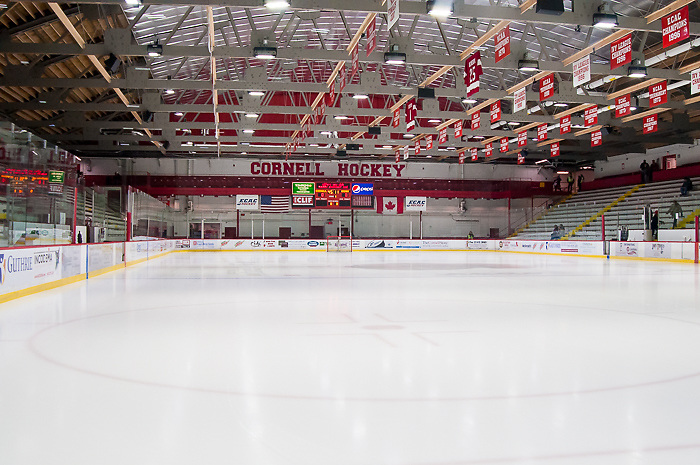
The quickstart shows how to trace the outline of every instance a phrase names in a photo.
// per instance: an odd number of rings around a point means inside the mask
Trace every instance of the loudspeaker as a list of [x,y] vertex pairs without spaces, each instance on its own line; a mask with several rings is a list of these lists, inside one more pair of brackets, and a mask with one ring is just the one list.
[[109,56],[106,60],[105,63],[105,67],[108,72],[108,73],[113,74],[117,72],[118,71],[121,64],[121,60],[113,54],[111,52]]
[[537,13],[553,15],[559,15],[563,14],[564,10],[564,0],[537,0],[536,9]]
[[381,127],[377,126],[371,126],[373,127],[368,127],[368,134],[371,135],[381,135]]
[[170,145],[170,142],[166,140],[162,142],[163,147],[165,150],[169,149]]
[[154,114],[150,111],[146,110],[143,114],[143,120],[146,122],[152,122],[153,120]]
[[337,150],[336,155],[336,157],[347,157],[347,152],[344,150]]
[[434,99],[435,97],[435,89],[433,88],[419,87],[418,90],[418,98],[427,98]]
[[353,143],[349,143],[347,144],[346,145],[346,150],[349,151],[356,151],[360,149],[360,148],[359,144]]

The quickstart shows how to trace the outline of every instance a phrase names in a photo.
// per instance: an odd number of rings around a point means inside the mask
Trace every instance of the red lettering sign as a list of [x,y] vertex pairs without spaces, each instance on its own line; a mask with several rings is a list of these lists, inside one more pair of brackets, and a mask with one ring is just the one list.
[[399,163],[401,158],[401,154],[400,150],[396,150],[395,153],[395,162],[398,163]]
[[475,130],[480,128],[480,113],[481,112],[477,111],[471,114],[471,130]]
[[461,138],[463,134],[463,124],[462,120],[458,120],[454,125],[455,134],[455,138]]
[[596,147],[602,145],[602,132],[599,130],[591,133],[591,147]]
[[509,146],[509,141],[508,137],[502,137],[500,140],[500,151],[501,153],[505,153],[508,152]]
[[643,118],[643,133],[646,134],[656,132],[658,128],[658,114],[647,116]]
[[507,26],[497,33],[494,39],[495,57],[495,63],[497,63],[510,54],[510,35],[509,26]]
[[667,84],[666,80],[648,87],[649,97],[649,106],[652,107],[667,103]]
[[431,150],[433,147],[433,137],[432,135],[428,135],[424,138],[426,138],[426,150]]
[[492,143],[488,143],[485,147],[485,156],[487,157],[491,157],[493,152],[493,145]]
[[353,79],[359,68],[359,41],[352,50],[351,56],[352,60],[352,64],[351,68],[349,81],[352,82]]
[[472,148],[470,149],[471,153],[471,160],[473,161],[477,161],[478,159],[478,149],[476,148]]
[[560,155],[560,146],[559,142],[555,142],[550,145],[550,156],[552,157],[556,157]]
[[662,21],[663,47],[665,48],[688,38],[689,36],[689,24],[688,7],[686,6],[681,9],[663,18]]
[[500,121],[502,115],[501,110],[501,104],[500,100],[491,104],[490,109],[490,120],[491,124],[496,123],[494,122]]
[[406,126],[408,131],[412,131],[415,127],[416,121],[415,121],[417,114],[417,107],[415,101],[412,99],[406,103],[405,108],[405,116]]
[[465,150],[461,150],[460,152],[459,150],[458,156],[459,164],[464,164],[466,157],[466,152]]
[[547,139],[548,135],[548,126],[545,122],[545,124],[542,124],[537,127],[537,141],[542,141]]
[[586,109],[584,113],[584,125],[588,127],[595,125],[598,121],[598,111],[597,106],[593,106]]
[[571,131],[571,117],[572,116],[568,115],[561,118],[560,119],[560,134],[564,134],[572,132]]
[[371,20],[366,30],[367,41],[366,46],[366,56],[369,57],[376,47],[376,17]]
[[615,114],[616,118],[619,118],[631,114],[631,98],[629,94],[616,98],[615,103]]
[[525,158],[522,151],[518,153],[517,158],[517,164],[524,164],[525,162]]
[[480,51],[476,51],[467,58],[465,65],[465,70],[464,81],[467,87],[467,97],[471,96],[479,91],[479,81],[480,77],[483,73],[483,70],[481,62]]
[[611,43],[610,50],[610,64],[611,70],[631,62],[632,40],[631,34]]
[[345,62],[344,60],[338,74],[339,80],[339,88],[338,93],[342,93],[346,85],[346,78],[347,80],[346,71],[346,67]]
[[400,107],[396,109],[395,109],[393,113],[392,123],[392,127],[396,129],[399,125],[400,121]]
[[549,99],[554,93],[554,73],[544,77],[539,81],[540,89],[539,91],[540,95],[540,102]]
[[415,155],[419,155],[421,152],[421,144],[420,139],[415,141]]
[[518,147],[523,147],[527,145],[527,131],[523,131],[519,133],[518,133],[517,137],[518,143]]
[[439,130],[439,144],[446,143],[448,139],[447,132],[447,128],[445,127]]

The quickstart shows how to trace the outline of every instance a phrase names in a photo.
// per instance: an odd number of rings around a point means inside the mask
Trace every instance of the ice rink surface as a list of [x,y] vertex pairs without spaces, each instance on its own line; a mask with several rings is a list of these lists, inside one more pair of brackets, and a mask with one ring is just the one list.
[[618,465],[700,463],[700,270],[695,265],[483,252],[382,252],[330,253],[253,252],[249,253],[176,253],[123,270],[0,305],[0,464],[5,465],[221,465],[452,465],[495,464]]

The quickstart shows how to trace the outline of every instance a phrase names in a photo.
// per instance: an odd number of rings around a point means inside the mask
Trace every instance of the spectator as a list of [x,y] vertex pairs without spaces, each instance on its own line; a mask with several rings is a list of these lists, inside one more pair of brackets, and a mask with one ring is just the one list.
[[688,196],[689,192],[693,190],[693,185],[691,180],[689,177],[685,177],[683,183],[681,187],[681,196]]
[[569,172],[567,176],[567,183],[568,183],[567,187],[567,191],[568,193],[572,193],[573,189],[574,177],[572,172]]
[[560,235],[559,233],[559,229],[557,225],[555,225],[553,230],[551,234],[551,240],[554,240],[559,239]]
[[647,183],[648,177],[649,165],[646,160],[642,160],[644,161],[640,164],[641,179],[641,183]]
[[474,239],[474,237],[475,237],[473,232],[471,230],[468,235],[468,239]]
[[578,178],[577,179],[577,191],[580,192],[582,188],[582,184],[584,180],[584,178],[583,174],[579,174]]
[[560,224],[559,227],[559,237],[562,238],[565,234],[565,228],[563,224]]
[[651,221],[652,240],[654,241],[658,240],[658,227],[659,225],[658,210],[655,210],[652,216]]
[[553,182],[553,190],[556,192],[561,192],[561,178],[558,174],[557,176]]
[[681,205],[678,202],[674,200],[667,211],[668,214],[672,216],[673,222],[673,228],[676,228],[678,220],[683,216],[683,213]]
[[649,183],[653,182],[653,176],[654,172],[659,170],[659,165],[657,161],[658,160],[653,160],[652,163],[648,169],[647,178]]

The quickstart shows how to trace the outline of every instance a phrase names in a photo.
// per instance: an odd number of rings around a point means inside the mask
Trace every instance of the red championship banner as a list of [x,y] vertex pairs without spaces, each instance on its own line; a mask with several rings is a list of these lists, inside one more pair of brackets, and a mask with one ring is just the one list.
[[668,47],[689,37],[689,22],[688,7],[686,6],[663,18],[662,19],[663,48]]
[[663,81],[659,83],[649,86],[648,90],[649,94],[649,106],[652,107],[667,103],[667,81]]
[[488,143],[485,147],[485,156],[487,157],[491,157],[493,153],[493,145],[492,143]]
[[439,144],[442,144],[447,142],[448,138],[447,132],[447,128],[445,127],[443,127],[443,128],[439,130],[439,138],[438,140]]
[[547,139],[548,135],[548,126],[545,122],[545,124],[542,124],[537,127],[537,142],[542,141]]
[[427,135],[426,137],[425,135],[426,143],[426,150],[431,150],[433,147],[433,136],[431,135]]
[[563,134],[570,133],[571,131],[571,115],[568,115],[561,118],[560,119],[560,135]]
[[471,160],[473,161],[477,161],[478,159],[478,149],[476,148],[472,148],[470,149],[471,155]]
[[329,91],[328,106],[333,106],[335,100],[336,92],[336,80],[333,80],[333,81],[330,86]]
[[539,84],[540,102],[549,99],[554,93],[554,75],[553,73],[540,79]]
[[615,117],[618,118],[631,114],[631,98],[629,94],[615,98]]
[[586,109],[584,113],[584,126],[589,127],[597,124],[598,120],[598,110],[597,106],[593,106]]
[[525,158],[522,152],[522,151],[518,153],[517,158],[517,164],[524,164],[525,162]]
[[467,98],[479,91],[480,76],[483,74],[483,70],[481,60],[480,51],[476,51],[468,57],[465,64],[464,81],[467,87]]
[[455,138],[461,138],[463,134],[463,122],[461,119],[454,123]]
[[495,57],[495,63],[497,63],[510,54],[510,35],[509,26],[507,26],[497,33],[494,39]]
[[400,107],[396,109],[395,109],[393,113],[392,123],[392,127],[395,128],[397,128],[399,126],[400,122]]
[[555,142],[550,145],[550,156],[552,157],[556,157],[560,155],[560,144],[559,142]]
[[509,148],[509,141],[508,137],[502,137],[500,140],[500,151],[501,153],[505,153],[508,152]]
[[618,40],[611,43],[610,48],[610,66],[612,70],[631,62],[632,42],[632,37],[630,33],[628,35]]
[[421,152],[421,144],[420,139],[415,141],[415,154],[416,156],[420,154]]
[[359,69],[359,41],[352,50],[351,55],[352,60],[352,64],[350,72],[349,80],[351,83],[355,75]]
[[401,152],[400,150],[396,150],[395,153],[395,162],[398,163],[400,162],[401,158]]
[[646,134],[656,132],[658,128],[658,114],[647,116],[643,118],[643,133]]
[[341,62],[343,63],[340,69],[338,74],[339,88],[338,93],[342,93],[346,85],[347,76],[346,75],[346,68],[345,61]]
[[518,147],[525,147],[527,144],[527,131],[523,131],[519,133],[518,134],[517,138],[518,140]]
[[490,120],[491,124],[501,120],[502,113],[501,112],[501,104],[500,100],[491,104],[490,109]]
[[464,150],[462,150],[458,152],[458,156],[459,164],[464,164],[466,157],[466,151]]
[[602,132],[599,130],[591,133],[591,147],[596,147],[602,145]]
[[480,128],[480,119],[481,121],[480,113],[478,110],[471,115],[471,130],[475,130]]
[[406,103],[405,108],[405,118],[407,131],[411,131],[415,128],[417,112],[417,107],[415,101],[412,99]]
[[371,20],[366,30],[366,35],[367,39],[366,46],[366,56],[369,57],[376,47],[377,42],[376,37],[376,17]]

